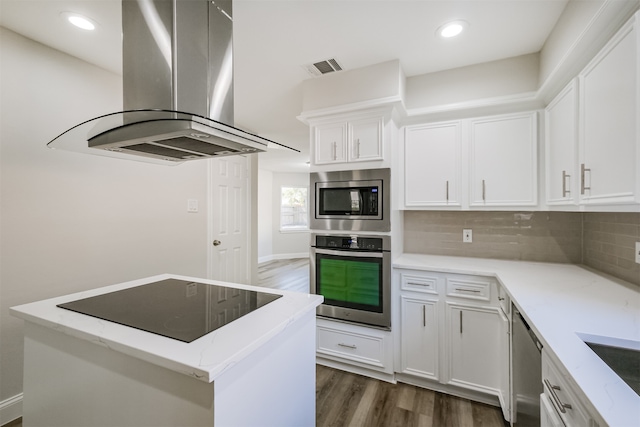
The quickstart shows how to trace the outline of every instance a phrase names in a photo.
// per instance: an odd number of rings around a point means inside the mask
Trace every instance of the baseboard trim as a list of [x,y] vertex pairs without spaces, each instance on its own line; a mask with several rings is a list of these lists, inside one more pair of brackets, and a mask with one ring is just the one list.
[[303,253],[278,254],[274,254],[258,258],[258,264],[259,264],[276,260],[293,259],[306,258],[310,257],[308,251]]
[[0,426],[2,426],[21,417],[22,417],[22,411],[23,393],[20,394],[0,402]]

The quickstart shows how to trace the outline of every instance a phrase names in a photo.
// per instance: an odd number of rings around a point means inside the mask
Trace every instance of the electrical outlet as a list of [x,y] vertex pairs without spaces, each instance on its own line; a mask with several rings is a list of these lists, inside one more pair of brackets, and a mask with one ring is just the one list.
[[472,241],[472,230],[470,229],[463,229],[463,242],[467,243],[471,243]]
[[636,242],[635,249],[635,262],[639,264],[640,264],[640,242]]
[[188,199],[187,202],[187,212],[192,213],[197,213],[198,211],[198,200],[196,199]]

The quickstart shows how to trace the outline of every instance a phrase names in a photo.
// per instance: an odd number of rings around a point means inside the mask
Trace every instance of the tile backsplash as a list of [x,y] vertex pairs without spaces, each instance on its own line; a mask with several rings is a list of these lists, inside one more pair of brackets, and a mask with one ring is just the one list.
[[[640,265],[634,262],[635,241],[640,241],[640,213],[598,213],[527,211],[510,212],[504,211],[468,211],[464,212],[440,211],[404,211],[404,252],[516,260],[583,264],[640,286]],[[471,229],[473,233],[473,243],[462,243],[462,229]]]
[[640,264],[635,263],[635,242],[640,241],[640,213],[583,213],[583,264],[640,286]]

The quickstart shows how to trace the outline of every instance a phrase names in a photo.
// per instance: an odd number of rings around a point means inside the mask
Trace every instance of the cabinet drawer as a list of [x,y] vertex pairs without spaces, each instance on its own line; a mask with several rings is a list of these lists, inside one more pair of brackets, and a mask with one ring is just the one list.
[[446,279],[446,291],[448,297],[454,297],[485,301],[491,301],[491,286],[494,282],[490,279],[484,280],[482,278],[462,276],[457,277],[453,276]]
[[413,291],[432,294],[437,294],[438,290],[437,281],[438,281],[437,277],[412,273],[401,273],[401,290],[406,291]]
[[317,331],[317,353],[329,356],[337,357],[379,368],[385,368],[384,363],[385,358],[384,343],[384,337],[343,331],[318,326]]
[[562,420],[567,427],[576,426],[588,426],[590,418],[581,404],[576,394],[565,377],[561,374],[561,370],[557,367],[549,357],[547,353],[543,349],[542,358],[542,376],[545,396],[549,399],[555,412]]

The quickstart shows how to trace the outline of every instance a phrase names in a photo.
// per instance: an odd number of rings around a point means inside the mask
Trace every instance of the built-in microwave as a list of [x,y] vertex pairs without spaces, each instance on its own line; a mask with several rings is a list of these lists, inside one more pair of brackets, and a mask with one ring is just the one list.
[[376,169],[345,171],[319,172],[312,173],[310,177],[310,186],[312,190],[310,224],[313,230],[363,231],[390,232],[390,200],[389,196],[390,178],[390,169],[386,169]]

